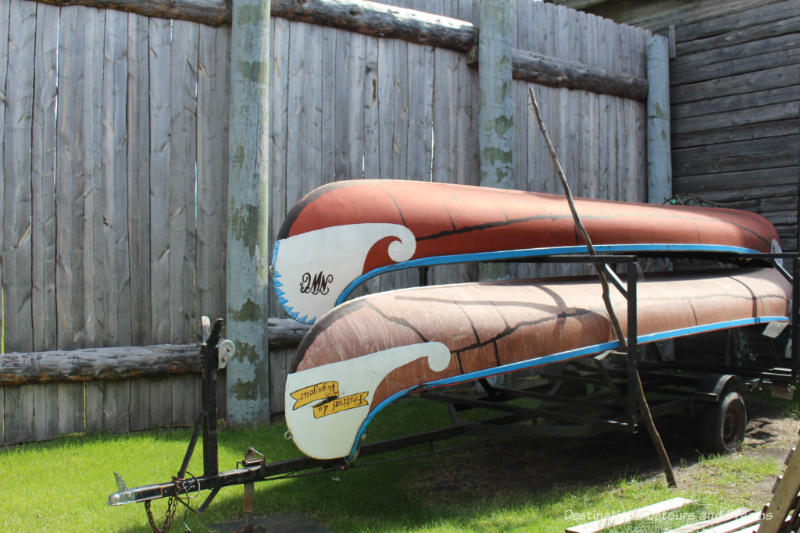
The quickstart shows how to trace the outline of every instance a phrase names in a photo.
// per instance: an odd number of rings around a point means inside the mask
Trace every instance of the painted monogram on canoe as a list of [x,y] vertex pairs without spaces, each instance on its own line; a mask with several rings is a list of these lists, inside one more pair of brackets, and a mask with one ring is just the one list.
[[300,292],[305,294],[309,293],[313,295],[327,295],[329,292],[329,286],[333,281],[334,277],[330,274],[326,274],[322,271],[321,271],[312,277],[311,273],[307,272],[303,274],[300,284]]

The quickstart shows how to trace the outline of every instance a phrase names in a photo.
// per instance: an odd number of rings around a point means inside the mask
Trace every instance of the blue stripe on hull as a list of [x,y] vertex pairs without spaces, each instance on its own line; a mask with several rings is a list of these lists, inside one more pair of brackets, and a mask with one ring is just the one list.
[[[557,255],[569,255],[587,253],[587,247],[582,245],[555,247],[523,249],[427,257],[380,267],[361,275],[349,284],[337,299],[336,304],[341,304],[359,285],[372,278],[385,273],[412,268],[462,263],[520,259]],[[596,252],[601,253],[660,252],[694,252],[740,254],[757,254],[762,252],[745,248],[729,246],[696,244],[627,244],[619,245],[594,245]]]
[[[414,390],[423,390],[473,381],[484,378],[584,357],[619,348],[620,342],[616,340],[522,361],[508,364],[428,382],[397,392],[385,399],[370,412],[360,428],[358,432],[348,460],[355,460],[358,445],[366,428],[377,413],[391,403]],[[784,316],[765,316],[740,319],[690,327],[663,332],[640,335],[637,342],[643,344],[717,330],[774,322],[789,322],[789,318]]]

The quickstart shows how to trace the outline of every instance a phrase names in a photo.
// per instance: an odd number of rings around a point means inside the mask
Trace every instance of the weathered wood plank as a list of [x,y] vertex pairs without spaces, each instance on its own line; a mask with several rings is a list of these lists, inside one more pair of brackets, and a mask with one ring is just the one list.
[[34,427],[33,440],[39,441],[52,439],[58,436],[58,413],[59,409],[58,398],[58,384],[39,384],[33,385],[34,411]]
[[270,408],[272,413],[282,412],[284,408],[285,377],[289,370],[294,358],[295,350],[280,349],[278,350],[270,350],[270,366],[271,372],[270,395]]
[[742,94],[784,87],[800,85],[800,70],[793,65],[774,68],[764,69],[755,76],[749,73],[721,77],[713,80],[683,85],[676,85],[671,82],[670,102],[676,104]]
[[769,105],[765,105],[739,110],[735,112],[723,112],[704,115],[697,117],[688,117],[675,121],[674,134],[680,134],[690,132],[706,131],[716,129],[729,128],[738,126],[776,121],[795,119],[800,115],[800,102],[795,101]]
[[679,43],[698,40],[718,34],[721,28],[728,30],[736,30],[750,27],[755,23],[775,23],[786,18],[787,13],[796,13],[800,6],[799,0],[790,0],[786,1],[770,1],[746,4],[743,9],[731,9],[724,0],[717,3],[721,12],[716,13],[714,17],[701,19],[697,18],[685,24],[679,24],[676,33],[676,39]]
[[674,175],[704,174],[709,173],[742,170],[752,170],[765,168],[790,166],[797,161],[797,152],[796,148],[800,139],[796,134],[784,137],[778,137],[735,142],[718,145],[687,148],[673,150]]
[[24,385],[16,387],[5,387],[4,398],[5,413],[4,418],[4,436],[6,444],[11,444],[31,441],[34,437],[34,385]]
[[195,278],[197,234],[195,224],[195,166],[197,145],[196,98],[198,43],[199,34],[197,25],[187,21],[172,22],[170,70],[170,132],[171,146],[169,168],[169,236],[170,242],[169,279],[170,343],[194,342],[197,325],[196,303],[193,283]]
[[172,376],[169,380],[171,389],[172,401],[172,425],[192,425],[195,421],[201,405],[200,396],[200,381],[197,376],[189,375]]
[[165,427],[173,424],[172,419],[172,392],[169,377],[152,379],[149,384],[150,388],[150,421],[152,426],[159,427]]
[[61,434],[69,434],[82,432],[85,430],[84,407],[84,383],[61,383],[57,385],[58,389],[58,432]]
[[105,18],[106,12],[87,7],[81,18],[84,35],[82,58],[83,65],[81,84],[83,103],[82,143],[80,147],[85,157],[84,174],[80,182],[83,186],[83,204],[84,230],[82,247],[84,315],[85,346],[101,346],[104,339],[105,280],[109,269],[105,261],[103,232],[106,227],[103,220],[105,193],[102,173],[103,143],[103,109],[102,105],[103,81]]
[[152,316],[150,299],[151,295],[150,200],[150,117],[149,26],[148,19],[132,13],[128,17],[128,61],[127,136],[128,220],[128,239],[130,258],[130,286],[131,302],[130,313],[131,343],[135,345],[153,344]]
[[756,107],[795,102],[800,91],[800,86],[790,86],[716,98],[713,97],[702,101],[695,101],[671,106],[671,115],[675,129],[685,119],[698,116],[740,110],[745,110]]
[[748,140],[761,139],[772,137],[786,136],[800,133],[800,124],[795,117],[794,119],[779,120],[779,121],[739,125],[679,134],[674,135],[672,139],[672,147],[681,148],[704,145],[717,144]]
[[227,227],[224,197],[227,193],[228,125],[227,86],[229,82],[229,48],[230,40],[229,29],[200,27],[199,36],[197,114],[198,145],[197,150],[197,293],[199,314],[214,317],[225,316],[225,238]]
[[583,524],[567,528],[565,533],[596,533],[605,529],[643,519],[680,508],[691,503],[691,500],[683,498],[672,498],[672,499],[611,516]]
[[432,135],[434,78],[433,71],[433,48],[420,46],[415,44],[408,44],[409,81],[408,138],[408,145],[406,155],[406,179],[427,181],[431,180]]
[[[103,431],[104,427],[104,383],[99,381],[91,381],[84,384],[85,404],[85,425],[87,433]],[[64,384],[60,384],[59,387],[68,386]]]
[[354,179],[363,177],[364,132],[364,76],[366,57],[366,38],[362,35],[337,32],[336,47],[337,52],[336,81],[336,102],[335,119],[336,129],[339,133],[336,140],[336,151],[335,172],[336,180]]
[[800,45],[796,34],[788,36],[792,39],[784,46],[773,50],[768,49],[762,54],[738,57],[710,64],[687,64],[684,69],[679,69],[682,61],[673,61],[670,74],[672,85],[679,85],[712,80],[725,76],[732,76],[749,73],[756,76],[765,69],[774,68],[790,65],[794,65],[800,62]]
[[[0,65],[8,65],[8,37],[10,6],[10,2],[0,2]],[[5,159],[4,154],[5,125],[6,105],[0,105],[0,169]],[[0,258],[0,321],[4,320],[5,311],[4,300],[4,285],[3,262]],[[0,96],[5,100],[6,83],[8,71],[7,67],[0,70]],[[0,182],[0,207],[5,205],[5,186]],[[5,249],[5,232],[0,230],[0,253]],[[0,352],[4,352],[3,340],[0,338]],[[0,443],[3,443],[2,431],[0,429]],[[0,407],[0,413],[2,413],[4,407]],[[0,406],[4,405],[0,402]]]
[[150,385],[151,381],[149,378],[130,379],[130,431],[146,430],[152,427],[151,420],[151,389]]
[[91,348],[66,352],[60,351],[25,353],[13,352],[5,354],[0,360],[0,385],[16,385],[28,383],[38,383],[103,380],[121,380],[139,377],[191,373],[199,373],[202,365],[198,344],[188,345],[158,345],[146,347],[119,347]]
[[[274,249],[275,238],[283,222],[287,211],[299,198],[299,190],[291,193],[289,188],[294,186],[296,180],[287,180],[287,170],[288,108],[287,104],[289,75],[288,70],[290,22],[279,18],[270,18],[271,51],[273,59],[270,75],[270,176],[270,250]],[[279,312],[281,316],[287,316],[278,302],[273,285],[270,283],[270,308],[273,314]],[[334,80],[326,80],[332,84]]]
[[4,424],[5,412],[5,387],[0,386],[0,444],[5,444]]
[[[717,30],[718,34],[705,38],[684,42],[677,43],[676,50],[678,56],[683,57],[690,54],[708,51],[716,48],[760,40],[766,38],[800,32],[800,16],[785,18],[787,13],[793,13],[788,11],[783,13],[783,18],[754,25],[754,19],[744,17],[739,14],[739,20],[743,20],[752,25],[739,29],[733,29],[718,22]],[[682,33],[683,28],[678,28],[678,36]],[[797,13],[800,7],[798,3],[794,13]]]
[[8,40],[7,71],[5,90],[5,124],[0,124],[5,130],[3,159],[0,163],[3,171],[4,200],[2,218],[2,226],[4,235],[2,252],[3,260],[3,289],[5,302],[5,320],[6,350],[30,350],[33,345],[32,314],[32,291],[31,262],[32,258],[31,219],[32,214],[31,163],[32,110],[34,98],[34,71],[31,67],[34,60],[36,29],[36,4],[17,0],[10,0]]
[[150,148],[150,278],[151,282],[150,295],[150,314],[152,322],[152,338],[155,343],[166,343],[170,341],[172,332],[170,308],[170,271],[171,257],[175,252],[171,250],[170,231],[171,226],[169,205],[170,161],[172,147],[171,134],[171,76],[163,74],[171,71],[171,27],[169,21],[149,19],[149,48],[150,74],[149,78]]
[[128,181],[127,177],[128,135],[127,127],[128,73],[128,14],[108,9],[105,14],[105,38],[103,58],[102,93],[102,177],[104,197],[102,203],[104,272],[105,284],[102,288],[104,304],[102,311],[104,328],[102,337],[104,345],[130,345],[132,341],[131,290],[130,260],[128,238]]
[[55,202],[55,128],[56,82],[59,12],[58,8],[38,3],[36,10],[37,14],[36,33],[36,52],[34,60],[34,85],[36,89],[33,105],[33,119],[31,151],[32,215],[32,311],[32,349],[36,351],[51,350],[57,348],[56,291],[56,225]]
[[707,191],[716,190],[734,190],[745,189],[754,183],[765,183],[767,179],[774,186],[797,184],[797,165],[791,165],[785,166],[759,170],[701,174],[692,174],[680,176],[675,176],[674,183],[675,192],[683,194],[694,192],[701,194]]
[[103,430],[112,433],[125,433],[129,431],[130,421],[130,392],[131,386],[130,381],[113,382],[108,381],[103,383]]

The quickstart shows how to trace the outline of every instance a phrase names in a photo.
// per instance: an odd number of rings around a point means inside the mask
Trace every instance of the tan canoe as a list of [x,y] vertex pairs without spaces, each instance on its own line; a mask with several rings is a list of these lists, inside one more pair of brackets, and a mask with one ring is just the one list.
[[[618,347],[601,298],[601,289],[595,278],[586,279],[473,283],[406,289],[362,297],[346,303],[326,314],[311,328],[298,349],[297,358],[286,383],[286,419],[298,447],[307,455],[323,459],[347,456],[355,450],[357,439],[371,416],[390,401],[411,391],[456,383],[595,354]],[[638,342],[645,343],[708,331],[789,319],[790,284],[772,268],[696,274],[664,274],[638,283]],[[614,309],[626,327],[626,300],[612,288]]]

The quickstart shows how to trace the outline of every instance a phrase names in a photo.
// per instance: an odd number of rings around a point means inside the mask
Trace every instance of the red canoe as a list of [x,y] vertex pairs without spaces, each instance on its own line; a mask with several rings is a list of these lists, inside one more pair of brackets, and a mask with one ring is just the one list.
[[[322,459],[345,457],[354,453],[359,437],[373,415],[385,405],[410,391],[462,382],[590,355],[619,347],[602,302],[600,285],[593,279],[473,283],[415,288],[370,295],[350,301],[325,314],[309,331],[299,347],[296,360],[286,381],[286,420],[297,447],[307,455]],[[644,343],[714,330],[777,321],[788,321],[791,286],[774,268],[696,274],[663,274],[638,283],[638,341]],[[621,317],[626,317],[626,301],[612,290],[614,311]]]
[[[586,250],[576,231],[564,196],[440,183],[391,180],[353,180],[328,184],[311,192],[290,210],[279,232],[273,256],[274,283],[282,304],[291,317],[309,324],[340,302],[363,280],[388,270],[445,263],[528,257],[558,253],[581,253]],[[600,252],[667,251],[735,253],[762,253],[780,250],[777,232],[770,222],[755,213],[726,209],[614,202],[579,198],[575,203],[590,236]]]

